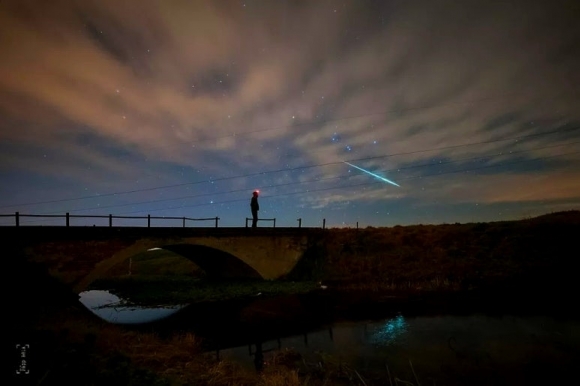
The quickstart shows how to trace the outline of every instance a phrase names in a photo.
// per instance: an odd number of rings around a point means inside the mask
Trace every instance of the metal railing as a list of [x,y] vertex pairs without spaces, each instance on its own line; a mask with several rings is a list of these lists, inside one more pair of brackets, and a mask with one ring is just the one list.
[[[189,221],[197,222],[202,221],[213,221],[215,225],[215,229],[219,227],[219,223],[220,217],[198,218],[167,216],[140,216],[104,215],[76,215],[68,213],[62,214],[23,214],[16,212],[12,214],[0,214],[0,218],[14,218],[14,226],[18,227],[25,226],[29,224],[21,224],[21,219],[25,218],[56,219],[60,218],[65,219],[65,224],[59,226],[71,227],[71,219],[108,219],[108,227],[113,227],[113,219],[147,220],[147,227],[151,228],[151,220],[182,220],[182,227],[186,228],[186,222]],[[272,227],[276,228],[276,218],[259,218],[257,222],[272,222]],[[245,217],[245,227],[248,228],[253,219]],[[302,218],[298,218],[298,228],[302,228]],[[326,219],[322,219],[322,229],[326,229]],[[359,225],[357,221],[356,228],[358,229]]]
[[110,214],[108,215],[71,215],[68,211],[65,215],[47,214],[43,215],[25,214],[20,214],[18,211],[13,214],[0,214],[0,218],[13,217],[15,220],[15,226],[17,227],[21,226],[20,221],[23,218],[65,218],[65,227],[70,227],[70,218],[101,218],[108,219],[108,226],[113,227],[113,219],[140,219],[147,220],[147,228],[151,227],[151,220],[182,220],[182,226],[186,228],[186,221],[214,221],[216,229],[219,223],[220,217],[202,218],[179,217],[163,216],[153,216],[149,215],[145,216],[118,216]]

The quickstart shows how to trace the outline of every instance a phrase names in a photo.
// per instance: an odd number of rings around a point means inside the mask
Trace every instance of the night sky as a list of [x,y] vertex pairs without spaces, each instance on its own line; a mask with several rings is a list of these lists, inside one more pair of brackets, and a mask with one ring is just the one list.
[[[260,217],[276,219],[276,226],[314,226],[356,226],[380,226],[509,220],[580,207],[580,1],[530,0],[283,1],[7,0],[0,2],[0,214],[74,214],[221,217],[220,226],[244,226],[253,189],[260,189]],[[108,225],[107,219],[71,220],[72,225]],[[20,224],[64,224],[64,220],[23,219]],[[119,220],[116,224],[143,225],[143,221]],[[158,225],[181,225],[179,221],[157,220]],[[3,218],[0,224],[13,224],[14,218]],[[188,223],[208,227],[214,223]]]

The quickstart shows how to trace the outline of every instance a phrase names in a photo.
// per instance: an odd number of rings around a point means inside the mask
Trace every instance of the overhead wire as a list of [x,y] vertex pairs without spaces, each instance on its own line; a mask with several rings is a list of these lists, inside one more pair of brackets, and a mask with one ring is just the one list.
[[[533,151],[572,145],[576,144],[580,144],[580,141],[561,144],[537,147],[524,150],[510,151],[509,153],[503,152],[473,157],[466,157],[457,159],[405,166],[380,171],[386,173],[417,168],[436,166],[481,159],[486,159],[506,155],[513,156],[511,155],[526,153]],[[171,198],[159,199],[102,206],[98,206],[69,210],[70,213],[74,213],[84,211],[115,208],[122,207],[158,203],[210,196],[223,195],[247,191],[247,188],[223,191],[213,193],[204,193]],[[286,186],[299,185],[310,183],[315,183],[332,180],[350,178],[352,175],[340,176],[321,178],[315,178],[302,181],[277,184],[263,185],[262,188],[277,188]],[[47,214],[61,213],[59,212],[47,212]]]
[[[519,160],[506,163],[500,163],[473,168],[436,173],[410,177],[401,179],[398,181],[405,181],[433,177],[450,174],[465,173],[502,166],[506,166],[510,165],[543,160],[560,157],[568,155],[579,154],[580,151],[570,152],[531,159]],[[384,183],[381,181],[374,181],[365,183],[345,185],[315,189],[310,189],[286,193],[269,195],[262,198],[272,198],[296,195],[348,188],[364,187]],[[246,201],[246,199],[236,199],[219,202],[184,205],[153,209],[138,210],[127,212],[123,212],[117,215],[126,215],[140,213],[150,213],[165,210],[170,210],[190,208],[213,205],[222,205],[226,204]],[[50,221],[50,219],[43,219],[39,220],[31,220],[23,222],[29,224]],[[487,157],[474,157],[477,158],[489,158]]]
[[[83,200],[92,199],[136,193],[172,188],[176,187],[189,186],[206,183],[210,183],[241,178],[246,178],[270,174],[300,170],[333,165],[342,164],[344,160],[315,164],[257,172],[234,176],[223,177],[183,183],[145,188],[95,195],[64,199],[40,201],[0,206],[0,209],[6,208],[32,206]],[[383,155],[365,157],[345,160],[351,163],[368,160],[386,158],[405,155],[410,155],[437,151],[454,149],[463,147],[480,145],[500,142],[514,140],[518,140],[553,134],[571,132],[580,129],[580,126],[573,126],[573,127],[561,130],[554,130],[546,132],[529,134],[476,142],[454,145],[404,152],[394,153]]]
[[[404,181],[450,174],[463,173],[491,168],[495,167],[542,160],[580,153],[580,151],[571,152],[531,159],[521,160],[505,163],[500,163],[491,165],[487,165],[475,168],[465,169],[424,175],[411,177],[400,179],[400,181]],[[375,181],[371,182],[354,185],[347,185],[318,189],[308,190],[304,190],[296,192],[271,195],[266,196],[263,198],[270,198],[317,192],[337,189],[348,188],[379,184],[383,184],[383,181]],[[163,210],[167,210],[212,205],[218,205],[235,202],[246,201],[246,199],[238,199],[219,202],[190,205],[184,205],[176,207],[152,209],[148,211],[150,212]],[[128,214],[144,212],[142,209],[138,211],[128,212],[121,213],[124,214]]]

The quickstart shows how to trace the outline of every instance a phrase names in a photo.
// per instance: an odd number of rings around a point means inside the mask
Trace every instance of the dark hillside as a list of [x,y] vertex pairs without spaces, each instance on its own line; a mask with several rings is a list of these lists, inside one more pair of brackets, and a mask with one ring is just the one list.
[[570,288],[575,280],[575,261],[578,257],[577,240],[580,235],[580,211],[569,211],[518,221],[458,224],[400,226],[385,228],[348,229],[330,229],[324,247],[324,253],[319,254],[317,259],[311,258],[299,265],[294,274],[304,273],[306,265],[316,278],[346,289],[389,290],[397,291],[466,290],[499,287],[510,287],[521,290],[532,288],[540,290],[560,290]]

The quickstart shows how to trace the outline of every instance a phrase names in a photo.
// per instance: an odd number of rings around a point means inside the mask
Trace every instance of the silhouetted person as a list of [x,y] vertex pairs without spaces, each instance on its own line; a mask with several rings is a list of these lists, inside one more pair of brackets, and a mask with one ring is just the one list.
[[251,207],[252,217],[253,219],[252,224],[252,228],[253,228],[257,227],[258,217],[259,206],[258,202],[258,198],[259,192],[254,190],[250,205]]

